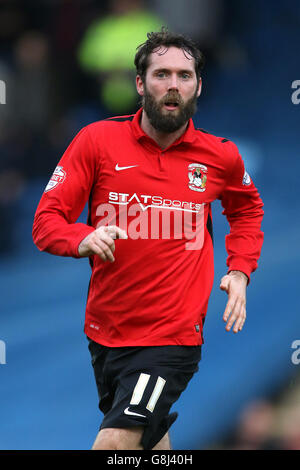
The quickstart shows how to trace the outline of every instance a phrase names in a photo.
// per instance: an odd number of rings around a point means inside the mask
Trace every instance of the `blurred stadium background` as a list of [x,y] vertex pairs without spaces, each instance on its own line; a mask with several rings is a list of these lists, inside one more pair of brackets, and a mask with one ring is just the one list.
[[226,272],[224,241],[228,228],[219,203],[214,203],[215,280],[204,331],[205,341],[200,369],[174,408],[180,416],[170,432],[174,449],[300,449],[300,355],[292,347],[293,342],[300,339],[299,290],[300,232],[299,208],[300,140],[299,136],[300,106],[292,103],[292,81],[299,79],[300,2],[296,0],[144,0],[62,0],[16,1],[0,0],[0,78],[6,85],[6,104],[0,104],[0,280],[1,288],[0,339],[6,346],[6,356],[0,365],[0,449],[90,449],[101,419],[87,344],[83,331],[84,311],[90,271],[87,260],[61,258],[38,252],[31,239],[33,216],[43,190],[68,143],[83,126],[112,115],[133,113],[139,106],[134,88],[133,58],[136,46],[146,40],[146,32],[165,26],[194,38],[207,56],[203,88],[195,121],[197,126],[234,141],[239,147],[247,168],[259,189],[265,204],[264,232],[265,240],[258,271],[253,274],[248,290],[247,322],[243,332],[236,336],[225,332],[222,316],[226,302],[225,294],[218,289],[220,277]]

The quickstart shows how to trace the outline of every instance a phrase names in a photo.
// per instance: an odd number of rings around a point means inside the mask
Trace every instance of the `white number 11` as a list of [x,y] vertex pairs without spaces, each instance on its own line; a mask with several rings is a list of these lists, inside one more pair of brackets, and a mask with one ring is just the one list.
[[[141,373],[135,387],[131,398],[130,405],[138,405],[140,402],[144,393],[146,387],[150,378],[150,374]],[[166,381],[159,376],[157,380],[151,396],[147,404],[146,408],[152,413],[165,385]]]

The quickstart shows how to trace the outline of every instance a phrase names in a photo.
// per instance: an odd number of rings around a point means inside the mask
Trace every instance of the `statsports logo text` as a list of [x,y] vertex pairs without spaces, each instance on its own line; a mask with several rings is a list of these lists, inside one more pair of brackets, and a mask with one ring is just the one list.
[[109,192],[108,199],[108,203],[99,205],[95,214],[99,219],[97,226],[116,225],[125,230],[129,238],[136,240],[139,239],[164,239],[185,240],[185,249],[190,250],[199,250],[203,247],[204,235],[205,203],[199,204],[192,201],[184,201],[168,199],[158,195],[139,194],[135,193],[131,195],[126,193],[113,192]]

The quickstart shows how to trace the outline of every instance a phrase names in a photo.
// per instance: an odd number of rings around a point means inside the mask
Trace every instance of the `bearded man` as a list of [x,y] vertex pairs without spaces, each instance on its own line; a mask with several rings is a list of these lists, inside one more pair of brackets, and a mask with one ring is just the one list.
[[[227,262],[228,269],[219,286],[229,295],[223,317],[226,331],[241,332],[246,318],[246,289],[251,274],[256,268],[263,241],[263,234],[260,228],[263,215],[263,204],[253,182],[246,172],[243,161],[235,144],[227,139],[215,136],[201,129],[195,129],[192,118],[196,111],[202,85],[203,54],[190,39],[164,30],[148,34],[146,42],[139,47],[135,57],[137,93],[142,97],[142,106],[134,115],[115,117],[88,125],[79,132],[62,157],[47,186],[36,211],[32,236],[39,249],[59,256],[88,257],[92,270],[86,308],[84,331],[87,337],[99,396],[99,407],[104,417],[92,449],[104,450],[155,449],[171,450],[168,430],[177,417],[177,412],[169,414],[171,406],[176,402],[198,368],[203,342],[203,326],[213,282],[213,243],[211,202],[220,198],[230,225],[230,233],[226,236]],[[86,224],[75,223],[88,200],[90,213]],[[157,228],[158,214],[165,217],[166,224]],[[195,242],[186,236],[186,226],[191,227]]]

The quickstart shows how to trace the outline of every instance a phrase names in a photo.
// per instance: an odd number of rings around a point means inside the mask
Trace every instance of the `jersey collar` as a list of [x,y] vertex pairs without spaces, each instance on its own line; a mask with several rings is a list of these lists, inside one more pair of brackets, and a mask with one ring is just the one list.
[[[152,140],[143,130],[140,125],[140,121],[142,116],[143,108],[140,108],[136,113],[133,118],[131,122],[133,132],[136,139],[139,140],[143,138],[151,139]],[[190,119],[186,131],[171,145],[173,146],[178,145],[184,142],[191,143],[195,140],[196,136],[196,133],[193,121],[194,120]]]

